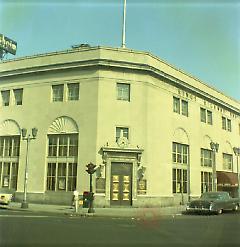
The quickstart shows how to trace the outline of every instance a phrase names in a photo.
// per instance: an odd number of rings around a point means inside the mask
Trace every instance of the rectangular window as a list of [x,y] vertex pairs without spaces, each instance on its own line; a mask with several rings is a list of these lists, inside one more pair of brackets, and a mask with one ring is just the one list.
[[212,191],[212,173],[210,172],[203,172],[202,170],[201,175],[201,193]]
[[2,106],[9,106],[10,102],[10,90],[4,90],[6,91],[1,91],[2,102]]
[[4,151],[4,138],[2,137],[0,137],[0,157],[3,157]]
[[77,169],[77,163],[63,163],[59,162],[61,163],[48,163],[47,178],[47,190],[54,191],[74,191],[76,187]]
[[67,190],[70,191],[74,191],[76,187],[76,183],[77,167],[77,163],[69,163],[68,168],[68,186]]
[[187,193],[187,170],[185,169],[178,169],[174,168],[172,171],[172,189],[173,193]]
[[66,190],[66,163],[58,163],[58,178],[57,176],[58,184],[58,190]]
[[48,138],[48,156],[51,157],[63,157],[70,156],[70,157],[79,155],[78,154],[78,135],[76,134],[64,134],[60,135],[49,135]]
[[227,129],[230,133],[232,131],[231,122],[231,120],[229,119],[227,119]]
[[207,123],[211,125],[212,125],[213,121],[212,123],[212,112],[208,110],[207,111]]
[[206,123],[211,125],[213,124],[212,113],[212,112],[203,108],[200,108],[200,118],[201,122]]
[[2,187],[9,188],[10,186],[10,164],[12,163],[8,162],[4,162],[3,164],[3,168],[2,181]]
[[70,101],[79,100],[79,83],[69,83],[68,85],[67,83],[68,93],[68,100]]
[[226,170],[232,170],[232,164],[233,158],[232,160],[232,155],[230,154],[223,153],[223,168]]
[[189,146],[188,145],[177,143],[173,142],[172,149],[172,155],[173,163],[186,164],[188,164]]
[[5,137],[4,150],[4,157],[11,157],[12,155],[12,138],[10,137]]
[[56,174],[56,163],[48,163],[47,178],[47,190],[50,190],[55,191]]
[[181,100],[182,106],[182,115],[187,116],[188,116],[188,102],[184,100]]
[[16,137],[12,137],[12,145],[13,143],[12,152],[12,156],[15,157],[19,157],[20,147],[20,137],[14,136]]
[[58,156],[67,156],[68,152],[68,136],[66,135],[61,135],[63,136],[59,136],[59,141],[58,152]]
[[173,97],[173,111],[179,114],[180,114],[180,99],[175,97]]
[[201,166],[210,167],[212,167],[213,161],[213,152],[210,150],[205,149],[201,149]]
[[57,156],[57,150],[58,140],[58,136],[56,135],[51,135],[50,137],[49,135],[48,141],[49,139],[48,148],[48,156],[53,157]]
[[201,122],[207,123],[206,122],[206,110],[204,108],[200,108],[200,112]]
[[78,136],[76,135],[70,135],[69,144],[69,156],[77,156],[78,154]]
[[15,89],[13,90],[14,96],[15,105],[22,105],[23,91],[23,89]]
[[16,190],[17,188],[17,184],[18,168],[18,163],[12,163],[12,167],[10,168],[12,168],[11,173],[11,189],[12,189]]
[[124,137],[128,139],[129,141],[129,128],[121,127],[116,127],[116,143],[120,137]]
[[121,83],[117,83],[117,100],[131,101],[130,100],[130,84]]
[[59,102],[63,101],[64,87],[64,85],[62,84],[58,85],[53,85],[52,88],[52,101],[55,102]]
[[227,129],[226,122],[226,118],[224,117],[222,117],[222,129],[226,130]]

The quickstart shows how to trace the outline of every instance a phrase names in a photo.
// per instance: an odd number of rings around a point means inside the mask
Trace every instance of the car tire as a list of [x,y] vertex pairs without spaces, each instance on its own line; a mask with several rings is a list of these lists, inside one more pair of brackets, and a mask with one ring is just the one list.
[[238,211],[239,207],[239,205],[237,204],[235,205],[234,206],[233,211]]

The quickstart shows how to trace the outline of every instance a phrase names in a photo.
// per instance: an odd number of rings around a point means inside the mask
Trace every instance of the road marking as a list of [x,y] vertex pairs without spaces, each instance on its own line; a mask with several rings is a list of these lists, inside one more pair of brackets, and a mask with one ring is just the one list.
[[20,217],[25,218],[45,218],[50,216],[33,215],[0,215],[0,217],[14,217],[12,218],[17,217],[22,218]]

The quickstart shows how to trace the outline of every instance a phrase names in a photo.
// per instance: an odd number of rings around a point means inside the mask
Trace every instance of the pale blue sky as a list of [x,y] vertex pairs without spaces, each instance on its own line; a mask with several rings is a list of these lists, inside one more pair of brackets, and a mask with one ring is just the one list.
[[[126,35],[126,48],[150,52],[158,57],[196,77],[220,91],[240,101],[240,0],[127,0]],[[75,44],[87,43],[93,46],[102,46],[121,47],[122,9],[123,0],[4,0],[0,0],[0,32],[18,42],[17,57],[68,49]],[[14,57],[8,54],[8,59]]]

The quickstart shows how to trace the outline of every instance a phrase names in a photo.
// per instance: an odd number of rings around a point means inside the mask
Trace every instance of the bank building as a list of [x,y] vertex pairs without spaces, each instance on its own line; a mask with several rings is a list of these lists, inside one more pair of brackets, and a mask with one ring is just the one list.
[[73,192],[76,188],[81,193],[89,190],[89,176],[86,171],[86,165],[91,162],[97,165],[97,170],[93,176],[94,205],[100,207],[122,206],[135,207],[178,205],[198,196],[204,191],[219,190],[228,191],[232,196],[237,196],[238,180],[238,158],[236,150],[240,147],[240,102],[227,96],[190,75],[161,60],[152,54],[123,48],[92,47],[86,45],[63,51],[2,61],[0,65],[0,190],[13,193],[16,201],[22,201],[23,195],[27,162],[27,196],[29,202],[60,204],[70,204]]

